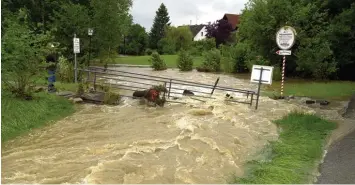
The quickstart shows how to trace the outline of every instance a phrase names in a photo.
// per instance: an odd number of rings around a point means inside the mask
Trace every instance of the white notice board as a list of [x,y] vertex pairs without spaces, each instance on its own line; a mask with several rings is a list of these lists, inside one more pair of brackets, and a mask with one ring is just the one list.
[[74,53],[80,53],[80,42],[79,38],[75,38],[73,39]]
[[262,74],[261,83],[263,84],[267,84],[271,85],[272,84],[273,70],[274,67],[270,66],[253,65],[251,77],[251,82],[254,83],[259,83],[261,67],[263,69]]

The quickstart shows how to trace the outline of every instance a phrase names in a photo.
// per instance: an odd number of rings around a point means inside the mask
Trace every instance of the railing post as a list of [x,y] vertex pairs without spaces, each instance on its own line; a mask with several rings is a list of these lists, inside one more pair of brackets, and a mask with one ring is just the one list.
[[212,96],[216,87],[218,83],[220,78],[218,76],[218,78],[215,83],[211,93],[211,97]]
[[170,98],[171,87],[172,83],[172,79],[170,79],[169,87],[168,98]]
[[261,67],[260,72],[260,74],[258,86],[258,90],[257,94],[256,105],[255,109],[257,110],[259,101],[260,94],[260,90],[262,78],[262,74],[264,69],[262,68],[264,67]]
[[94,76],[94,91],[96,91],[96,71],[95,69]]
[[250,106],[252,106],[253,100],[253,94],[254,96],[253,92],[251,95]]
[[165,89],[164,90],[163,97],[166,98],[166,90],[165,92],[166,88],[167,82],[164,82],[164,87]]

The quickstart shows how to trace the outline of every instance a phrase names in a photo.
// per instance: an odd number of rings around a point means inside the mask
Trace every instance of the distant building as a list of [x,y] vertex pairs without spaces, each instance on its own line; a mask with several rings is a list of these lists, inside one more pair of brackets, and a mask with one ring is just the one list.
[[236,30],[237,32],[240,22],[240,15],[236,14],[230,14],[226,13],[223,17],[222,19],[227,20],[232,26],[235,32]]
[[197,41],[202,40],[206,38],[207,31],[206,29],[206,25],[201,24],[199,25],[189,25],[189,27],[193,36],[193,41]]

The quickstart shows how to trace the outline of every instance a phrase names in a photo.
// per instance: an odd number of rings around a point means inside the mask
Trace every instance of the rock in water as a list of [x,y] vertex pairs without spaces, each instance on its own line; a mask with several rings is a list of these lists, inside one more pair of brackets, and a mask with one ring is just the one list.
[[74,98],[73,101],[75,103],[80,103],[84,101],[80,98]]
[[355,93],[351,98],[346,109],[345,114],[344,112],[343,117],[348,118],[355,119]]
[[192,91],[184,89],[186,90],[183,91],[183,95],[186,96],[194,96],[194,93]]

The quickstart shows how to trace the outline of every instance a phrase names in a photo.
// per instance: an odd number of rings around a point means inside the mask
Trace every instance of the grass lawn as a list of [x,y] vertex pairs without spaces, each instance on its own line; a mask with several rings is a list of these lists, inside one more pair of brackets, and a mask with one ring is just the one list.
[[[151,56],[125,56],[121,57],[117,57],[112,64],[122,64],[141,65],[151,65],[151,62],[150,64],[149,60]],[[160,55],[162,59],[166,62],[168,68],[176,68],[177,66],[177,61],[178,55]],[[201,65],[203,61],[203,57],[194,57],[194,67],[196,67]]]
[[[284,89],[284,95],[305,96],[315,98],[337,100],[348,100],[351,95],[355,93],[355,82],[342,81],[320,82],[311,81],[303,80],[292,80],[292,79],[285,82]],[[281,82],[277,81],[270,86],[264,86],[266,91],[265,95],[270,95],[274,94],[279,95],[280,91]]]
[[322,119],[316,116],[312,115],[297,113],[292,113],[280,120],[275,121],[278,127],[282,128],[279,138],[280,139],[272,143],[267,148],[271,150],[269,154],[269,161],[254,161],[250,162],[250,168],[249,173],[246,177],[237,179],[232,183],[245,184],[302,184],[309,183],[312,171],[315,169],[316,162],[320,160],[322,156],[326,138],[331,131],[336,128],[336,124]]
[[2,101],[1,106],[2,115],[1,120],[1,140],[2,142],[6,141],[31,130],[47,124],[51,121],[55,121],[60,119],[69,115],[75,111],[74,105],[66,99],[49,94],[45,93],[39,93],[34,96],[34,100],[28,101],[15,98],[9,93],[3,90],[1,96]]

